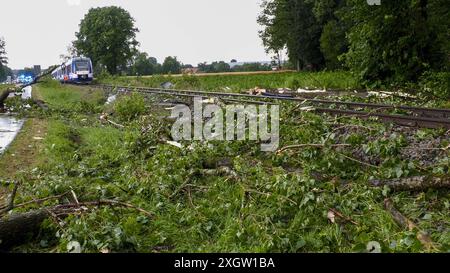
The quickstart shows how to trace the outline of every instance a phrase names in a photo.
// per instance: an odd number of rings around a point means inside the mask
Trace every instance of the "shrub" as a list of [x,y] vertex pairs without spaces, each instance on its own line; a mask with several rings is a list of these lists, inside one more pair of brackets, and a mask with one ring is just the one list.
[[126,95],[119,98],[114,105],[114,109],[116,114],[121,121],[127,121],[127,122],[131,121],[145,112],[145,103],[144,98],[141,94],[133,93],[130,95]]
[[425,95],[429,95],[440,98],[445,99],[450,98],[450,72],[425,72],[420,79],[419,85],[421,90]]
[[299,81],[296,77],[291,77],[287,79],[286,84],[287,87],[293,90],[298,90],[301,86],[301,85]]

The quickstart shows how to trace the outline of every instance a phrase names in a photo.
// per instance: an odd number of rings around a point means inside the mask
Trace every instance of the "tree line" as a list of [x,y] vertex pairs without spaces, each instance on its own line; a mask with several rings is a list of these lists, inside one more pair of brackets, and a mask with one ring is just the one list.
[[299,70],[350,69],[362,82],[372,84],[410,82],[417,81],[426,71],[447,71],[450,67],[450,7],[447,0],[402,0],[392,1],[382,0],[380,5],[370,5],[364,0],[263,0],[262,9],[257,22],[265,28],[259,33],[267,52],[277,56],[281,50],[287,49],[291,66]]
[[[273,54],[279,61],[283,52],[287,50],[290,66],[299,70],[350,70],[363,84],[377,85],[389,83],[415,82],[431,71],[448,71],[450,66],[450,7],[447,0],[413,0],[381,1],[381,5],[370,5],[364,0],[263,0],[261,7],[262,11],[257,20],[263,29],[259,34],[268,53]],[[91,8],[81,21],[75,40],[72,44],[70,55],[82,55],[90,57],[95,65],[96,72],[106,71],[110,74],[143,75],[179,73],[186,68],[192,68],[192,65],[184,65],[175,57],[169,56],[160,64],[157,59],[144,52],[138,51],[139,43],[136,38],[138,30],[130,13],[122,8],[111,5],[111,7]],[[202,72],[219,72],[265,70],[271,70],[270,65],[250,64],[232,67],[223,60],[209,64],[205,63],[198,64],[198,69]],[[0,80],[5,78],[11,71],[6,67],[7,62],[4,39],[0,39]],[[444,80],[449,77],[445,73]]]
[[[93,61],[96,67],[96,72],[106,71],[110,74],[142,75],[165,74],[179,74],[185,69],[194,68],[189,64],[183,64],[175,56],[169,56],[161,63],[154,57],[149,56],[149,54],[138,50],[139,43],[136,39],[136,34],[139,30],[135,26],[135,21],[132,17],[129,12],[119,7],[112,6],[110,7],[94,8],[90,9],[81,22],[79,32],[76,33],[76,38],[71,47],[71,55],[80,55],[89,56]],[[246,71],[259,70],[271,70],[270,65],[252,64],[245,64],[233,67],[223,61],[208,64],[204,63],[198,64],[198,71],[207,73],[216,72]]]

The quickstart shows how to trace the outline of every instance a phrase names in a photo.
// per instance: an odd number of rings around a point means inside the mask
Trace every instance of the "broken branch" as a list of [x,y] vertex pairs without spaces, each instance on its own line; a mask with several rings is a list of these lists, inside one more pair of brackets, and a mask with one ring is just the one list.
[[333,209],[330,209],[330,211],[340,218],[347,222],[349,222],[355,225],[359,225],[358,223],[349,217],[344,215],[340,212],[335,209],[331,208]]
[[[307,147],[323,148],[328,147],[328,145],[324,144],[300,144],[296,145],[292,145],[284,147],[278,150],[277,153],[281,153],[287,150],[295,149],[299,149]],[[335,148],[336,147],[349,147],[352,145],[348,144],[332,144],[334,145],[329,145],[329,147]]]
[[393,201],[390,199],[385,199],[384,204],[385,209],[391,214],[394,220],[399,226],[408,230],[411,231],[417,230],[417,234],[416,236],[417,238],[426,249],[429,250],[437,249],[433,242],[427,233],[419,229],[417,225],[406,217],[399,211],[395,208]]
[[18,183],[14,183],[14,186],[11,194],[10,195],[7,206],[4,209],[0,210],[0,216],[14,209],[14,200],[17,193],[17,190],[19,185]]
[[419,176],[403,178],[398,179],[386,180],[371,180],[370,184],[376,187],[382,187],[387,186],[396,191],[422,191],[431,188],[437,189],[444,188],[450,188],[450,176],[441,177]]

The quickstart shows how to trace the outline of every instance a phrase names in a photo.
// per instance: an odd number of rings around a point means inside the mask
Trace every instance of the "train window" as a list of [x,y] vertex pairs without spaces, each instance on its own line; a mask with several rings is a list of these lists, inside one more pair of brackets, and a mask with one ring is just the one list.
[[89,71],[89,62],[85,61],[79,61],[75,63],[76,70],[79,71]]

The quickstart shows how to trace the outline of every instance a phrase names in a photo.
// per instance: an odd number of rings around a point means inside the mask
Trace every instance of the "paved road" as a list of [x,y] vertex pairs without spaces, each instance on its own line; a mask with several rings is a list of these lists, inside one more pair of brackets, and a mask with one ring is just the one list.
[[[0,154],[3,153],[7,146],[13,141],[20,130],[23,126],[24,120],[20,120],[15,117],[4,114],[0,115]],[[26,87],[21,95],[22,99],[27,99],[31,98],[32,92],[32,87]]]

